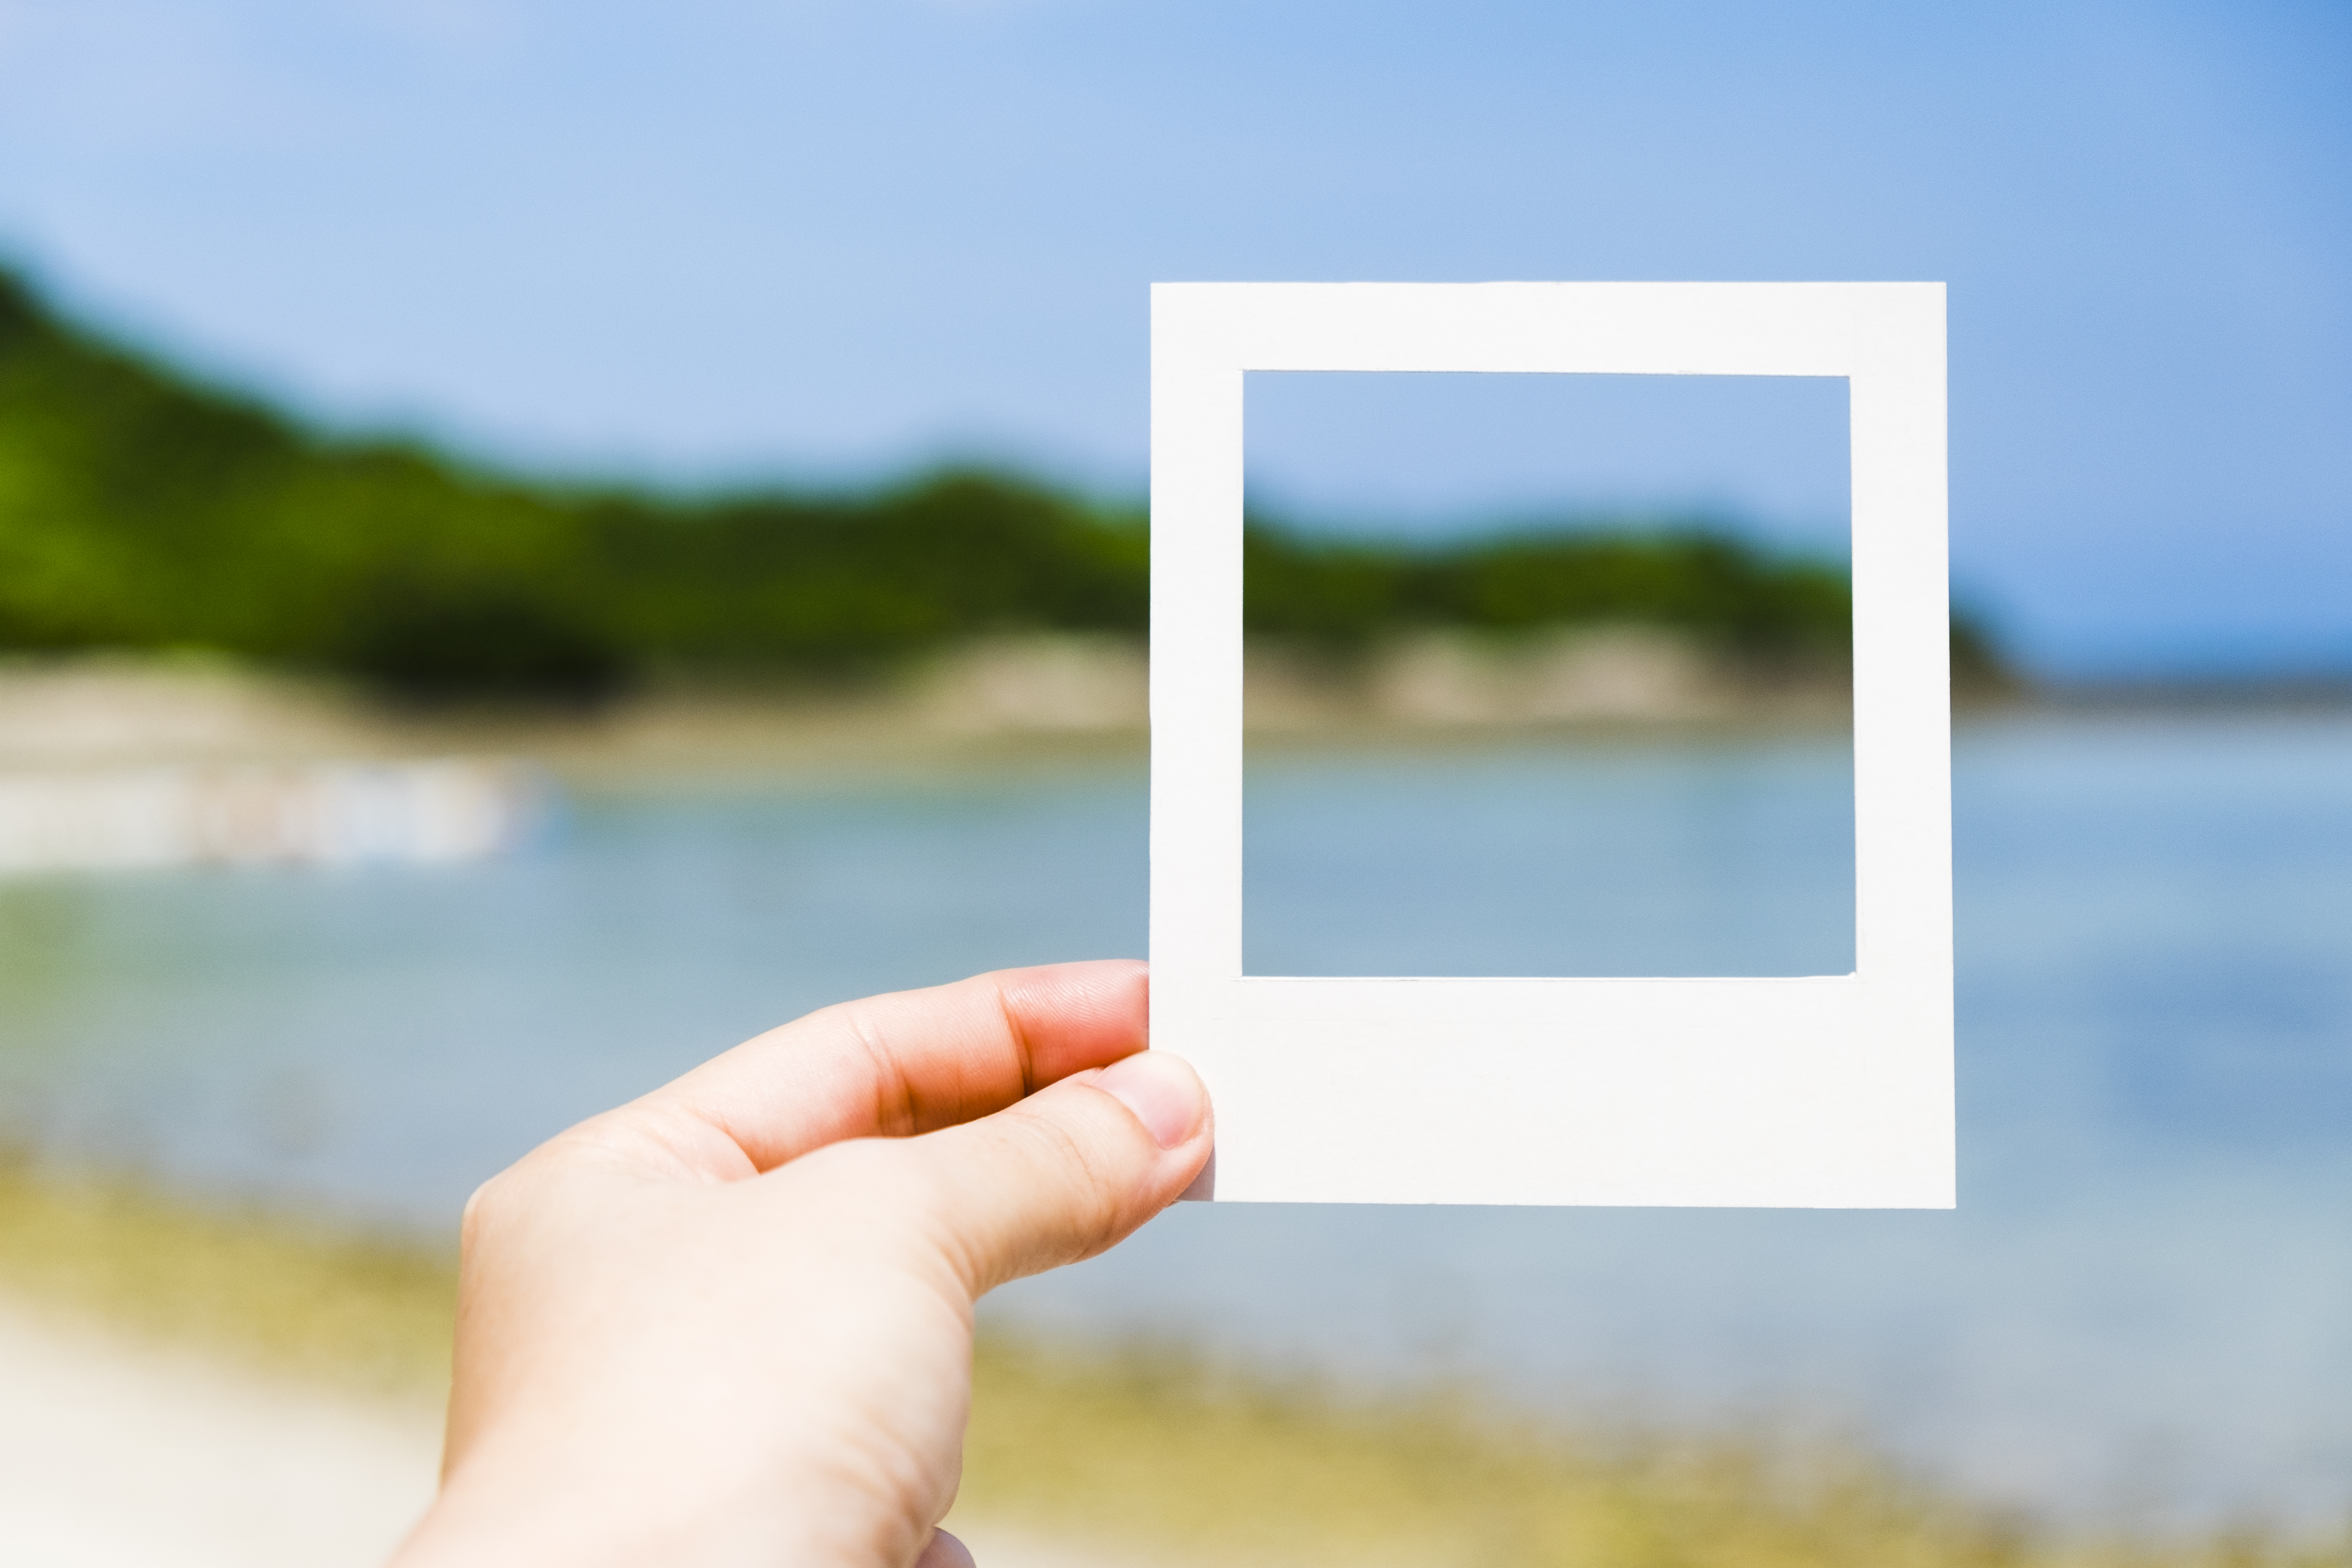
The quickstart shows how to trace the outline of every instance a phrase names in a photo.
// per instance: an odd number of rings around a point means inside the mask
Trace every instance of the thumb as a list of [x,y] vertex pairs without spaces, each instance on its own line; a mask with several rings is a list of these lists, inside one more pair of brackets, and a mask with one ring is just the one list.
[[1099,1070],[1075,1074],[992,1115],[909,1140],[904,1149],[927,1170],[935,1218],[974,1297],[1006,1281],[1095,1255],[1123,1239],[1181,1195],[1208,1162],[1213,1134],[1207,1092],[1189,1064],[1165,1051],[1144,1051]]

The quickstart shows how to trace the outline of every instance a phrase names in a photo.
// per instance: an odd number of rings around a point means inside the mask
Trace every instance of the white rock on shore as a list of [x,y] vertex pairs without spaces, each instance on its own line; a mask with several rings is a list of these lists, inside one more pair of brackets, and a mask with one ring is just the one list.
[[[447,753],[534,756],[561,767],[726,765],[907,753],[971,743],[1066,737],[1141,740],[1149,722],[1149,665],[1141,641],[1114,634],[1037,632],[989,637],[943,651],[866,685],[656,685],[595,709],[489,706],[433,709],[386,706],[344,686],[218,661],[123,655],[0,660],[0,778],[154,768],[415,761]],[[1762,673],[1685,636],[1651,626],[1566,627],[1513,634],[1433,631],[1401,636],[1352,656],[1260,640],[1245,648],[1245,722],[1254,729],[1298,733],[1612,727],[1832,717],[1845,708],[1848,683],[1832,668]]]

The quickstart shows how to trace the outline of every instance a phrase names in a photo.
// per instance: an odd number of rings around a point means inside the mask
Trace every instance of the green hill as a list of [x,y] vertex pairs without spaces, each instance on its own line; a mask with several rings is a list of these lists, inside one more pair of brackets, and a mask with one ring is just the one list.
[[[63,319],[19,279],[0,271],[0,649],[208,647],[275,663],[345,672],[416,696],[515,695],[595,697],[649,670],[856,673],[961,637],[1026,627],[1143,632],[1149,605],[1146,519],[1006,475],[950,470],[858,496],[768,490],[698,497],[534,484],[471,467],[410,443],[331,438],[252,399],[211,387]],[[1843,572],[1816,563],[1775,558],[1706,530],[1530,530],[1427,548],[1320,541],[1259,524],[1250,529],[1247,620],[1254,631],[1350,646],[1409,623],[1512,629],[1565,621],[1639,620],[1676,627],[1767,657],[1842,658],[1849,605]]]

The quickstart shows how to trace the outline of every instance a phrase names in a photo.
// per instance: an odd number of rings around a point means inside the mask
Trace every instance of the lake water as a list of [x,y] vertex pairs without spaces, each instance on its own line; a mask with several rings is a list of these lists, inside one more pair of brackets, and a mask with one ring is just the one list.
[[[1957,740],[1961,1207],[1949,1214],[1182,1207],[1107,1259],[1001,1291],[989,1312],[1037,1333],[1169,1336],[1276,1365],[1377,1378],[1471,1377],[1541,1406],[1660,1417],[1841,1425],[1981,1493],[2075,1515],[2160,1522],[2257,1511],[2321,1519],[2352,1507],[2352,718],[1989,722]],[[1140,764],[1066,764],[779,787],[575,793],[539,843],[509,860],[464,868],[170,873],[0,883],[0,1137],[58,1160],[138,1167],[181,1184],[446,1228],[470,1186],[546,1134],[784,1018],[837,998],[1022,961],[1144,950],[1146,803]],[[1252,775],[1246,962],[1257,973],[1809,973],[1852,967],[1851,768],[1843,743],[1778,738],[1272,757]]]

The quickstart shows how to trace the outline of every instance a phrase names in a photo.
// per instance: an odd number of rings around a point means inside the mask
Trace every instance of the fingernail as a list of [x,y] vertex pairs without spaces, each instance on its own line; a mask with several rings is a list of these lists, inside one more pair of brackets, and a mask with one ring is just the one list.
[[1201,1124],[1206,1098],[1196,1076],[1180,1058],[1146,1050],[1110,1064],[1095,1081],[1097,1086],[1118,1100],[1144,1124],[1162,1149],[1171,1149],[1186,1142]]

